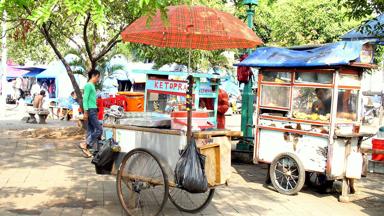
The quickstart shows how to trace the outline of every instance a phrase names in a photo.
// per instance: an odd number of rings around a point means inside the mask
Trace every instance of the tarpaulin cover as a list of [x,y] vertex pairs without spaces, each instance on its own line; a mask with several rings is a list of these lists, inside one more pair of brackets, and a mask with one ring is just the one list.
[[384,24],[384,14],[382,14],[377,17],[369,21],[362,26],[362,31],[361,31],[357,29],[353,29],[341,37],[342,40],[359,40],[372,39],[376,42],[382,44],[384,43],[383,39],[384,35],[384,31],[383,30],[379,28],[375,32],[375,28],[379,26]]
[[19,69],[12,66],[7,66],[6,73],[7,71],[7,76],[6,76],[8,79],[13,78],[21,77],[25,74],[29,72],[26,70]]
[[24,77],[35,77],[39,74],[45,70],[46,70],[45,68],[37,67],[18,67],[18,68],[23,70],[30,71],[22,76]]
[[368,41],[344,41],[331,44],[327,44],[321,47],[302,51],[293,50],[285,48],[267,47],[258,48],[247,58],[234,66],[263,67],[315,67],[332,66],[349,65],[350,62],[359,58],[362,47]]

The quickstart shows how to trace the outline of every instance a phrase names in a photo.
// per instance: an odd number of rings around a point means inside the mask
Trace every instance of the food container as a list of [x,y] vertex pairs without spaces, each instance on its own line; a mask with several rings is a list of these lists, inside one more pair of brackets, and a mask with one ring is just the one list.
[[[212,128],[215,126],[210,122],[209,121],[209,112],[203,111],[193,111],[192,114],[192,127],[194,130],[198,130]],[[187,112],[185,111],[177,111],[171,113],[171,129],[186,130],[187,126]]]

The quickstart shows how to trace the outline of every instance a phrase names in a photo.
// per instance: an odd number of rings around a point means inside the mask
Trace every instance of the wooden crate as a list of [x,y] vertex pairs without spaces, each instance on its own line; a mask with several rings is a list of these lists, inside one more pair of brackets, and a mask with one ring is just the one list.
[[231,145],[228,138],[225,135],[220,137],[213,137],[209,140],[213,142],[208,142],[205,140],[200,139],[196,140],[198,148],[200,149],[200,153],[206,156],[205,167],[205,171],[209,185],[213,186],[225,184],[231,175]]

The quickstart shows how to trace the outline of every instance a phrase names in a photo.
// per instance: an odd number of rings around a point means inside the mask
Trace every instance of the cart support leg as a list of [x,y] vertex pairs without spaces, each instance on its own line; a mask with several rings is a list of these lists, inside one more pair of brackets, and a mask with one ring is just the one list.
[[349,195],[348,197],[349,191],[349,187],[348,180],[345,176],[342,181],[342,192],[340,198],[339,196],[339,201],[344,203],[349,202]]

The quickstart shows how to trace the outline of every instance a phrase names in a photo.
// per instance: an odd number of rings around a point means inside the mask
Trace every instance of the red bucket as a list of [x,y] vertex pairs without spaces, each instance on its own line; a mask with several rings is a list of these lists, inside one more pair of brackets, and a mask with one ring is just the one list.
[[[372,150],[384,150],[384,139],[372,139]],[[379,161],[384,161],[384,154],[372,154],[372,160]]]

